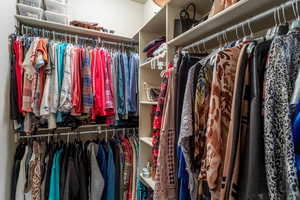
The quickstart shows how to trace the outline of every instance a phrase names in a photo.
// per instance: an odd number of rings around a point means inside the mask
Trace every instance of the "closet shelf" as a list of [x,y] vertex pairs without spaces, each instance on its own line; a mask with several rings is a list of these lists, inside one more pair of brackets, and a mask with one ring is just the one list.
[[146,178],[141,175],[143,174],[140,174],[141,180],[149,187],[150,187],[153,191],[155,187],[155,181],[151,178]]
[[140,101],[140,104],[149,105],[157,105],[158,102],[146,101]]
[[162,7],[159,12],[155,15],[147,22],[142,26],[132,38],[134,38],[136,41],[139,37],[139,33],[142,32],[154,33],[158,34],[165,35],[166,31],[166,7]]
[[134,42],[136,41],[131,38],[114,34],[100,32],[98,31],[84,28],[67,25],[57,23],[44,20],[36,19],[29,17],[19,15],[15,15],[16,19],[23,24],[28,25],[35,26],[52,30],[65,32],[71,34],[77,34],[92,37],[99,37],[106,40],[120,42]]
[[[286,1],[284,0],[272,0],[274,1],[266,0],[255,1],[251,0],[242,0],[228,8],[222,11],[209,19],[201,23],[189,30],[173,39],[168,42],[168,45],[175,46],[184,46],[190,44],[199,40],[212,34],[217,30],[219,31],[229,27],[235,24],[237,24],[249,18],[269,9]],[[253,23],[251,26],[255,26]],[[175,0],[178,1],[180,0]]]
[[152,137],[140,137],[140,140],[146,144],[152,147],[153,146],[152,143]]

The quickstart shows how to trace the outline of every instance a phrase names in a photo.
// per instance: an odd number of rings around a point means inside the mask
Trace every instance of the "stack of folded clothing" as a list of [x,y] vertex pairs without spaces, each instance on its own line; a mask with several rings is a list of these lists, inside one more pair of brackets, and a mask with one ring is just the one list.
[[153,53],[161,47],[166,42],[166,40],[165,36],[162,37],[149,42],[145,47],[143,50],[143,52],[147,53],[147,57],[149,58],[154,57],[154,54]]

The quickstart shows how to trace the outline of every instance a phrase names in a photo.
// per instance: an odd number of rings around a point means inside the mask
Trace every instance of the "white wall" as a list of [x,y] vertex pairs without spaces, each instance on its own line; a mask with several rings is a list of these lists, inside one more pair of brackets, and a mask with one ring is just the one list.
[[156,14],[161,8],[155,4],[152,0],[147,0],[147,1],[144,5],[144,24]]
[[10,124],[9,117],[9,85],[10,69],[9,60],[8,41],[8,37],[14,30],[15,21],[13,16],[15,12],[15,1],[9,0],[7,1],[2,1],[0,12],[0,23],[1,27],[0,36],[0,47],[1,51],[0,56],[0,63],[1,69],[0,78],[1,82],[0,87],[0,98],[1,96],[0,105],[0,167],[0,199],[5,200],[9,199],[10,184],[12,163],[13,163],[13,158],[15,147],[12,134],[10,133],[9,124]]
[[106,28],[115,30],[117,34],[126,36],[131,37],[137,31],[139,27],[143,25],[144,21],[144,5],[130,0],[69,0],[69,8],[68,12],[71,19],[84,20],[94,22],[98,22],[102,26],[106,27]]

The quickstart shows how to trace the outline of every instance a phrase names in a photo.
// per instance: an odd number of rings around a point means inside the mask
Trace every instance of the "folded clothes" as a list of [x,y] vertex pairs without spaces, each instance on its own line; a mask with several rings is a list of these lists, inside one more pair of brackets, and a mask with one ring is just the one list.
[[148,43],[143,50],[143,52],[148,52],[149,48],[150,49],[158,43],[160,43],[160,44],[166,41],[166,40],[165,36],[162,36],[161,38],[153,40]]
[[157,43],[153,46],[151,47],[153,48],[148,49],[147,53],[147,57],[153,57],[153,52],[159,48],[163,43],[166,43],[162,41],[158,43]]
[[164,43],[160,45],[159,48],[158,48],[151,54],[154,56],[158,56],[159,55],[165,51],[166,51],[166,43]]

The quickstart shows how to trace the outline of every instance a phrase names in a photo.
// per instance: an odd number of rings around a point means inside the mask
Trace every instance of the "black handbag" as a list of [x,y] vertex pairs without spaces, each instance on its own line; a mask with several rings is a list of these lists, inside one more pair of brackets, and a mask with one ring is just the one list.
[[[175,37],[188,30],[199,23],[200,22],[195,19],[196,15],[196,6],[194,3],[190,3],[184,8],[180,11],[179,15],[180,19],[175,19],[174,32],[174,37]],[[191,12],[188,11],[192,10],[191,11]],[[191,13],[192,15],[189,14]]]

